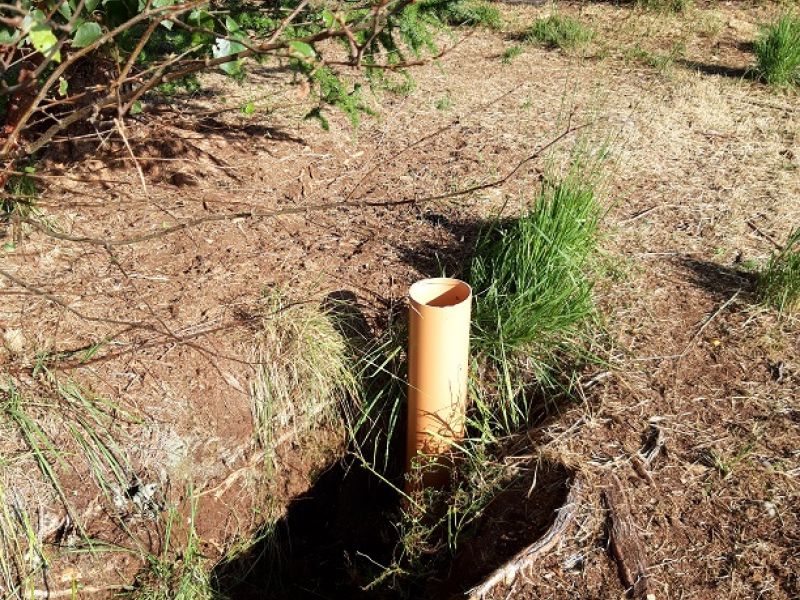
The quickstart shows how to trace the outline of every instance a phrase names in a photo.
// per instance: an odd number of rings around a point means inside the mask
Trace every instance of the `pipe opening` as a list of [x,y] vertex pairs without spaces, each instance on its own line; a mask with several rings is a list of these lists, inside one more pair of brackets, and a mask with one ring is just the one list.
[[434,278],[419,281],[413,284],[409,290],[409,294],[412,301],[421,305],[438,308],[452,307],[471,299],[472,288],[466,283],[457,279],[445,278]]

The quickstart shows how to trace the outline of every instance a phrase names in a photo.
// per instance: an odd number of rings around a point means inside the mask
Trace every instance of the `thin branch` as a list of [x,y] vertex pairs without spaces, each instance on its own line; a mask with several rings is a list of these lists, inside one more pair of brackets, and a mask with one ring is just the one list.
[[[195,73],[238,60],[284,50],[293,42],[312,44],[328,39],[347,36],[343,30],[328,29],[294,40],[278,41],[274,34],[267,42],[251,47],[240,52],[215,58],[205,58],[186,61],[173,71],[166,72],[168,68],[178,63],[195,49],[184,52],[181,56],[151,68],[154,74],[142,84],[142,73],[117,80],[112,84],[110,93],[93,104],[72,113],[51,127],[37,139],[23,147],[17,147],[17,138],[57,81],[69,67],[81,58],[140,22],[153,18],[159,20],[172,19],[202,4],[202,0],[193,0],[184,4],[152,9],[141,13],[96,40],[91,44],[72,54],[57,67],[42,85],[36,97],[17,122],[16,126],[0,150],[0,157],[16,158],[33,153],[45,146],[56,134],[76,122],[114,106],[118,107],[119,114],[126,114],[137,99],[160,83],[167,83]],[[123,96],[118,95],[123,84],[140,83],[136,89]],[[414,0],[400,0],[391,6],[391,12],[400,11]],[[372,23],[363,23],[357,27],[352,27],[349,31],[354,34],[372,28]],[[379,6],[379,12],[389,4]],[[300,13],[296,9],[289,17]]]
[[[94,51],[101,46],[140,22],[168,13],[179,14],[193,9],[203,4],[204,0],[193,0],[186,4],[163,7],[141,12],[129,20],[103,35],[92,43],[72,54],[58,65],[41,86],[37,95],[34,100],[17,122],[14,133],[10,135],[0,151],[0,156],[9,156],[11,149],[15,146],[17,137],[49,92],[52,87],[66,71],[70,67],[83,57]],[[66,37],[58,43],[63,45]]]
[[472,193],[502,186],[511,179],[527,164],[538,158],[546,151],[577,131],[588,127],[590,122],[576,127],[571,127],[517,163],[506,175],[486,183],[472,186],[451,192],[423,197],[398,200],[348,200],[313,204],[304,206],[290,207],[267,212],[249,211],[211,215],[188,220],[172,226],[125,238],[105,239],[88,236],[76,236],[56,231],[28,217],[20,219],[41,232],[51,237],[65,241],[109,247],[132,245],[163,237],[205,224],[240,219],[270,219],[283,216],[328,211],[345,208],[356,208],[371,207],[388,208],[409,205],[419,205],[464,196]]
[[152,325],[148,323],[101,317],[85,314],[72,307],[64,301],[46,291],[27,283],[1,268],[0,269],[0,275],[20,287],[55,304],[83,320],[91,322],[123,326],[135,329],[141,329],[158,333],[163,333]]
[[145,177],[139,161],[138,161],[125,133],[123,119],[117,118],[115,121],[116,126],[125,145],[130,155],[138,174],[145,198],[149,197],[149,195]]

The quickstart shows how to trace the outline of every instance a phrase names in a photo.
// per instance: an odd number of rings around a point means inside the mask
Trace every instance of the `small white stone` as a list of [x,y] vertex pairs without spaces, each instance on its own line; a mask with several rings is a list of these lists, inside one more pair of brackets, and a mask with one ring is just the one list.
[[777,515],[777,510],[775,504],[771,502],[767,501],[766,500],[763,504],[763,505],[769,516],[773,518]]
[[25,338],[21,329],[8,329],[4,332],[3,339],[3,344],[11,354],[20,354],[24,351],[25,345]]

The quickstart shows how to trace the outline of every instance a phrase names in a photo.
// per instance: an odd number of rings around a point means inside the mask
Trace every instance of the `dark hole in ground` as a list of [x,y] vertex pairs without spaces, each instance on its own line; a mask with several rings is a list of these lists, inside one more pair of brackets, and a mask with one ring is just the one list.
[[310,491],[295,499],[274,533],[245,555],[217,570],[215,574],[219,589],[226,597],[247,600],[332,599],[456,598],[485,579],[489,574],[544,534],[567,497],[571,473],[563,466],[544,463],[537,468],[532,465],[493,498],[475,523],[462,534],[457,552],[451,557],[444,547],[431,575],[421,582],[412,576],[395,578],[393,587],[378,585],[366,590],[391,562],[398,540],[395,525],[399,518],[399,497],[393,489],[363,468],[340,462],[324,473]]
[[[229,563],[218,566],[214,575],[218,590],[226,597],[244,600],[338,599],[455,598],[482,582],[485,577],[544,534],[567,497],[571,474],[564,466],[545,463],[523,465],[505,477],[504,483],[473,522],[459,535],[457,551],[453,554],[446,544],[444,530],[433,538],[439,543],[434,554],[425,560],[426,573],[397,573],[378,582],[398,555],[402,500],[397,488],[403,486],[403,431],[396,431],[391,446],[391,456],[383,479],[351,457],[346,457],[320,475],[310,490],[292,501],[285,515],[268,535],[247,552]],[[524,438],[528,440],[558,414],[561,402],[531,402],[530,426],[535,427]],[[494,451],[495,456],[519,455],[520,445]]]

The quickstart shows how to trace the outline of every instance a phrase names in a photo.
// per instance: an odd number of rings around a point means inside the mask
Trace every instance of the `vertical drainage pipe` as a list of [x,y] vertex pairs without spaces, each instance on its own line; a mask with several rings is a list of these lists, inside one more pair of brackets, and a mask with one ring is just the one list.
[[464,435],[469,359],[469,338],[472,292],[470,286],[463,281],[447,278],[436,278],[417,281],[410,287],[408,374],[408,430],[406,464],[407,473],[421,469],[419,482],[423,487],[444,485],[448,479],[448,455],[452,450],[452,444],[462,439]]

